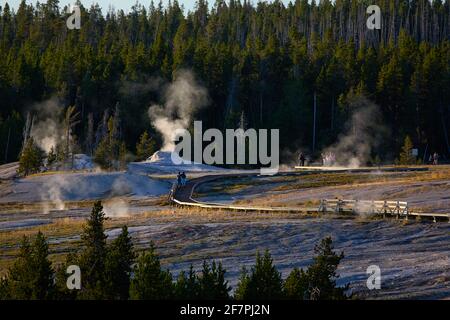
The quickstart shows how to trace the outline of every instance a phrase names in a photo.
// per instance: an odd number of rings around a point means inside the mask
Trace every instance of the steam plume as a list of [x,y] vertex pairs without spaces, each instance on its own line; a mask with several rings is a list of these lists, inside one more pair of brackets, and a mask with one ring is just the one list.
[[129,217],[130,215],[129,209],[130,210],[128,203],[125,200],[118,198],[114,198],[104,202],[103,207],[106,216],[109,217],[113,218],[124,217]]
[[192,120],[193,115],[200,109],[207,105],[209,100],[207,90],[196,82],[194,75],[190,71],[182,70],[175,75],[175,80],[164,89],[163,97],[164,101],[164,105],[152,105],[148,112],[153,125],[163,136],[163,151],[173,151],[175,146],[173,140],[173,135],[177,129],[187,129]]
[[345,133],[339,136],[337,143],[325,149],[323,154],[333,154],[336,158],[334,165],[338,165],[356,168],[362,165],[366,165],[370,158],[373,150],[379,146],[383,138],[387,133],[387,129],[382,123],[382,117],[378,106],[362,96],[354,96],[349,98],[348,102],[351,109],[354,110],[351,119],[347,125]]
[[35,104],[32,108],[33,112],[35,113],[37,118],[31,130],[31,135],[40,148],[48,153],[52,147],[55,147],[64,137],[64,127],[60,120],[63,109],[56,98],[53,98],[41,103]]

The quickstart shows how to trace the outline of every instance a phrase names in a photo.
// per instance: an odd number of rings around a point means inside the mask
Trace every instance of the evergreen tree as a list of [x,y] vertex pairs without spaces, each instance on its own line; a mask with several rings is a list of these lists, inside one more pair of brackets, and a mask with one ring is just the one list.
[[287,299],[294,300],[301,300],[305,299],[305,295],[308,290],[308,286],[309,282],[307,275],[302,269],[294,268],[286,279],[284,283],[284,293]]
[[[79,290],[71,289],[67,287],[68,274],[67,273],[67,268],[72,265],[78,265],[78,256],[74,253],[70,252],[66,257],[64,262],[58,265],[55,269],[55,300],[73,300],[77,299],[78,294]],[[81,274],[81,278],[83,277]]]
[[237,300],[244,300],[249,298],[249,289],[250,277],[247,269],[244,265],[244,267],[242,267],[238,283],[235,291],[234,298]]
[[106,297],[108,293],[106,291],[107,287],[105,277],[106,273],[105,264],[107,253],[106,239],[107,237],[104,232],[104,226],[105,216],[101,202],[95,202],[89,218],[83,229],[81,237],[83,244],[83,249],[78,258],[77,261],[82,273],[82,288],[77,297],[83,299],[102,299]]
[[119,166],[118,170],[126,170],[127,168],[127,154],[128,152],[126,146],[124,142],[121,142],[119,148],[119,154],[118,158]]
[[98,146],[97,147],[94,153],[94,159],[93,157],[94,162],[98,164],[103,169],[111,169],[113,164],[110,155],[110,146],[108,142],[108,139],[102,139]]
[[149,136],[147,131],[145,131],[140,137],[139,141],[136,146],[136,156],[138,161],[142,161],[148,159],[156,150],[156,145],[153,139]]
[[30,137],[27,141],[25,146],[21,154],[19,161],[19,166],[18,173],[26,176],[30,174],[36,173],[40,171],[40,169],[43,165],[43,151],[37,146],[32,137]]
[[197,275],[196,275],[192,265],[191,264],[189,271],[186,276],[185,270],[181,271],[174,286],[174,290],[175,298],[181,300],[190,300],[197,299],[199,295],[200,290],[200,286]]
[[274,265],[270,254],[267,249],[262,257],[258,251],[255,265],[252,269],[250,275],[242,274],[238,287],[238,298],[243,299],[257,300],[266,299],[281,299],[283,296],[282,286],[283,282],[280,274]]
[[399,163],[402,165],[409,165],[416,164],[416,160],[412,153],[413,145],[411,140],[409,136],[407,135],[406,135],[402,149],[400,156]]
[[50,261],[48,259],[48,245],[46,240],[42,233],[38,232],[32,244],[27,237],[23,237],[18,257],[11,268],[8,271],[7,277],[2,283],[4,295],[10,299],[29,300],[39,300],[52,299],[54,292],[53,280],[54,276]]
[[[336,271],[340,262],[344,257],[343,253],[337,254],[333,251],[332,239],[328,237],[321,240],[321,241],[315,248],[316,255],[313,259],[313,264],[309,266],[306,272],[306,276],[308,285],[306,292],[304,294],[306,300],[343,300],[347,298],[345,292],[348,288],[348,286],[342,287],[336,287],[336,280],[338,277]],[[301,278],[300,286],[304,289],[303,275]],[[299,290],[298,293],[302,293]]]
[[163,271],[161,268],[159,258],[156,253],[152,242],[149,249],[144,252],[138,257],[136,265],[133,272],[133,277],[131,281],[130,294],[130,298],[136,300],[163,300],[172,298],[174,293],[172,281],[172,276],[169,271]]
[[53,165],[56,161],[57,160],[57,156],[55,150],[56,149],[52,146],[47,156],[47,166],[49,167]]
[[119,125],[120,121],[118,113],[118,110],[116,110],[116,114],[110,117],[107,123],[107,134],[103,136],[98,145],[94,153],[94,161],[101,166],[102,169],[114,169],[118,170],[126,168],[126,160],[127,152],[125,143],[118,138],[120,137],[119,130]]
[[109,299],[114,299],[127,300],[129,295],[132,266],[135,256],[131,239],[126,226],[124,226],[120,235],[110,244],[105,264],[106,280],[108,287],[107,293]]
[[198,279],[199,291],[197,298],[204,300],[223,300],[229,298],[229,292],[231,289],[228,285],[228,281],[225,281],[224,274],[225,276],[225,271],[222,267],[220,262],[217,266],[214,260],[210,265],[204,260],[201,274]]

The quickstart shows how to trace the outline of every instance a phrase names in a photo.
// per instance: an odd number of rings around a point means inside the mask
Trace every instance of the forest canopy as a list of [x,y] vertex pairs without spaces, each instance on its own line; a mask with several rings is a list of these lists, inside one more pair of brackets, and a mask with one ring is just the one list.
[[[28,4],[23,0],[15,12],[6,2],[0,11],[0,163],[16,160],[22,147],[22,131],[32,105],[57,98],[62,110],[74,105],[80,121],[73,129],[84,152],[93,146],[85,143],[90,131],[104,120],[106,111],[121,110],[120,134],[129,150],[136,152],[135,146],[144,132],[155,135],[147,113],[149,105],[160,100],[160,93],[152,84],[170,83],[178,70],[189,69],[209,94],[209,103],[196,114],[195,119],[203,121],[204,128],[235,128],[244,123],[247,128],[280,128],[281,149],[293,151],[300,149],[311,151],[314,96],[317,104],[317,151],[335,143],[353,113],[351,99],[356,96],[362,96],[378,106],[390,137],[374,150],[383,160],[393,160],[400,151],[405,137],[409,136],[422,155],[425,150],[445,155],[449,153],[450,113],[450,1],[396,0],[373,1],[357,0],[316,1],[296,0],[285,6],[282,2],[215,1],[211,6],[204,0],[198,0],[194,10],[186,12],[176,0],[166,6],[152,2],[134,5],[126,15],[123,11],[103,10],[96,4],[87,9],[80,4],[82,17],[80,30],[70,30],[66,28],[67,10],[56,0],[49,0],[45,3]],[[381,30],[368,30],[366,8],[371,4],[380,5],[382,17]]]

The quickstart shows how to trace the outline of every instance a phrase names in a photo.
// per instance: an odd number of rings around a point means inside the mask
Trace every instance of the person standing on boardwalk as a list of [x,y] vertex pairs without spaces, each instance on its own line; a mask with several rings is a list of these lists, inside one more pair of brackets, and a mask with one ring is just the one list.
[[435,152],[433,156],[433,163],[434,165],[438,165],[438,160],[439,156],[437,152]]
[[304,154],[302,153],[301,152],[300,157],[301,166],[305,166],[305,159],[306,159]]
[[299,166],[304,166],[305,164],[305,159],[306,159],[303,153],[304,152],[300,152],[298,160]]
[[177,182],[178,186],[181,186],[182,185],[182,181],[181,172],[178,172],[177,177]]
[[181,175],[181,183],[183,187],[184,185],[185,187],[187,178],[185,172],[182,172]]

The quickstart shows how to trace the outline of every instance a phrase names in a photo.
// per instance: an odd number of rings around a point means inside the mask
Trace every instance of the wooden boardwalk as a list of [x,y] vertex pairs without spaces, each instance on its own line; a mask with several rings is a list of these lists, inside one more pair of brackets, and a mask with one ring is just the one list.
[[360,167],[356,168],[346,167],[333,166],[329,167],[325,166],[295,166],[294,169],[298,171],[311,171],[333,173],[347,172],[354,173],[359,173],[382,172],[396,172],[427,171],[430,169],[426,166],[416,167],[417,166],[411,167],[397,167],[393,166],[389,167]]
[[220,179],[229,178],[251,176],[258,175],[254,173],[242,173],[238,174],[233,174],[211,175],[199,177],[188,181],[185,186],[177,186],[175,183],[169,196],[169,200],[177,205],[213,210],[223,210],[249,212],[276,212],[299,213],[318,213],[353,214],[361,211],[385,217],[387,216],[406,219],[413,218],[419,218],[432,219],[435,223],[439,220],[448,220],[450,223],[450,213],[430,213],[410,212],[407,202],[399,201],[384,201],[356,200],[328,199],[321,199],[319,207],[272,207],[242,206],[230,204],[225,204],[209,202],[203,202],[195,200],[192,196],[195,190],[198,185]]

